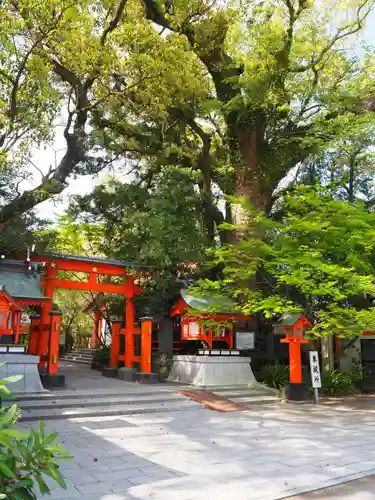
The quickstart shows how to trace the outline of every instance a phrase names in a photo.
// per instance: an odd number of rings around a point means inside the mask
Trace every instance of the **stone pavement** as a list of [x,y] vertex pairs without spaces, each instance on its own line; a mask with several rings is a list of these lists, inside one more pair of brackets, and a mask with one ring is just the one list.
[[375,500],[375,476],[371,476],[356,480],[355,480],[325,489],[319,490],[313,492],[298,496],[291,497],[289,500]]
[[[74,457],[72,461],[60,462],[68,484],[68,490],[53,489],[52,500],[203,500],[236,498],[240,500],[273,500],[292,497],[318,488],[327,487],[375,473],[375,399],[363,401],[329,402],[318,407],[275,404],[265,406],[259,405],[248,411],[236,413],[215,413],[193,403],[184,411],[172,411],[143,415],[82,418],[47,422],[46,427],[60,432],[60,441]],[[366,496],[357,500],[369,500]]]

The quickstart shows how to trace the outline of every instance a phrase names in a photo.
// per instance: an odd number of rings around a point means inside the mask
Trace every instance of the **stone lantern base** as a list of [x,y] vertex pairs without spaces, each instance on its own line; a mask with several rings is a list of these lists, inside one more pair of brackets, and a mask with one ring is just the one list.
[[289,382],[286,386],[285,391],[285,396],[287,401],[293,401],[297,402],[304,401],[307,399],[309,394],[308,385],[304,383],[293,383]]

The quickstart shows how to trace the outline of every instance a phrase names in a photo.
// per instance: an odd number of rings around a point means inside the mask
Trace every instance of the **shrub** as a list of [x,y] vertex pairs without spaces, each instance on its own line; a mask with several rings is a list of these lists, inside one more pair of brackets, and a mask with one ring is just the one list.
[[101,346],[97,348],[94,354],[92,359],[92,363],[91,367],[94,369],[99,369],[99,370],[105,367],[109,366],[110,358],[110,347],[106,345],[101,345]]
[[261,369],[260,373],[260,377],[264,384],[268,386],[279,390],[286,386],[289,380],[289,367],[281,364],[277,361],[276,362],[267,364]]
[[322,390],[325,395],[335,396],[341,394],[348,394],[354,390],[353,377],[340,371],[336,369],[332,369],[323,374],[322,381]]
[[[19,413],[19,408],[15,404],[9,408],[0,407],[0,500],[36,500],[35,487],[43,494],[50,494],[50,490],[43,477],[48,476],[58,483],[62,488],[66,489],[66,484],[56,461],[70,459],[65,450],[59,444],[54,444],[57,433],[46,435],[43,423],[40,422],[39,430],[22,431],[15,428]],[[0,396],[11,397],[7,384],[18,381],[22,376],[16,376],[0,380]]]

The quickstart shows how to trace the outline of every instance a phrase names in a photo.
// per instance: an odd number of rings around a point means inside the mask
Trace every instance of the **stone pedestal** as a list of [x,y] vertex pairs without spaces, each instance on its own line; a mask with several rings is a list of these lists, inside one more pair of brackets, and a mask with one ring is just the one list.
[[136,373],[133,380],[141,384],[154,384],[159,382],[159,377],[157,373],[136,372]]
[[249,357],[233,356],[207,356],[185,355],[176,355],[173,359],[173,365],[167,381],[189,384],[200,387],[221,386],[241,386],[257,383],[252,371]]
[[309,392],[307,384],[303,383],[291,383],[290,382],[286,385],[285,392],[286,402],[300,402],[304,401],[308,398],[309,394]]
[[105,367],[104,366],[102,373],[103,376],[105,377],[112,378],[116,378],[117,376],[118,369],[117,368]]
[[21,375],[22,379],[17,382],[9,384],[8,389],[13,393],[30,393],[45,392],[39,374],[38,367],[39,357],[37,356],[21,354],[0,354],[0,364],[5,363],[0,368],[0,379],[16,375]]
[[40,372],[40,375],[43,386],[46,389],[58,388],[62,388],[65,387],[65,375],[61,373],[54,373],[50,374],[45,372]]
[[129,381],[134,381],[137,370],[138,369],[134,368],[120,367],[117,372],[117,376],[120,380]]

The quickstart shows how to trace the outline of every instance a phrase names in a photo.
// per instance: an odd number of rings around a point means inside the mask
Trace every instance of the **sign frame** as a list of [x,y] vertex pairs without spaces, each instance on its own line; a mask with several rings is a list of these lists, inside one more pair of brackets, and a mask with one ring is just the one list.
[[[236,349],[239,350],[254,350],[255,348],[255,332],[242,332],[236,331]],[[244,338],[241,343],[241,336],[244,337]]]

